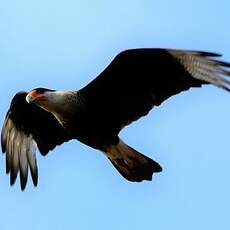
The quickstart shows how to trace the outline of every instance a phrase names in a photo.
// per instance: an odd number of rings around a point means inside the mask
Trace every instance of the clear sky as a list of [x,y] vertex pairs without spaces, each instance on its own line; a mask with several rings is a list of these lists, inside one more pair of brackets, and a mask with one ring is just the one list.
[[[163,172],[155,176],[153,182],[131,183],[124,180],[102,154],[74,140],[57,148],[44,158],[37,152],[39,168],[39,186],[35,189],[30,180],[25,191],[21,193],[18,181],[14,187],[9,186],[9,179],[5,174],[5,156],[0,157],[0,229],[5,230],[39,230],[43,229],[68,230],[78,229],[83,230],[102,229],[121,230],[158,229],[162,230],[173,229],[210,229],[230,229],[229,215],[230,211],[230,155],[229,148],[230,94],[211,86],[206,86],[201,89],[194,89],[171,98],[160,107],[155,109],[146,117],[126,128],[120,135],[125,142],[159,162],[163,167]],[[65,0],[42,0],[38,1],[22,0],[0,1],[0,119],[2,123],[12,97],[17,91],[40,87],[56,89],[76,89],[82,87],[104,69],[118,52],[128,48],[147,47],[159,47],[182,48],[221,52],[226,60],[230,61],[230,45],[229,14],[230,4],[229,0],[193,0],[189,1],[175,0],[142,0],[91,1]]]

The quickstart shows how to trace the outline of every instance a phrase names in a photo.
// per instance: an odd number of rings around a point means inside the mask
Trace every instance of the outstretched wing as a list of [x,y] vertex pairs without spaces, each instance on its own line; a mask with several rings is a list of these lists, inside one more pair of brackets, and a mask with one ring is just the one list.
[[28,167],[29,167],[34,185],[36,186],[38,182],[38,172],[35,153],[37,146],[42,155],[46,155],[50,150],[54,149],[56,145],[59,145],[66,141],[71,140],[63,128],[52,114],[44,110],[32,103],[28,104],[25,99],[27,94],[26,92],[19,92],[13,98],[2,128],[1,139],[2,150],[6,155],[6,173],[10,173],[10,184],[13,185],[16,180],[18,172],[20,172],[21,189],[24,190],[27,182],[28,172]]
[[86,107],[94,120],[103,132],[118,134],[121,128],[133,121],[145,115],[151,110],[154,105],[159,105],[168,98],[183,91],[187,90],[191,87],[199,87],[203,84],[211,83],[229,91],[230,87],[230,82],[226,77],[230,75],[229,68],[230,64],[214,59],[220,55],[207,52],[189,51],[168,49],[134,49],[125,51],[116,56],[109,66],[95,79],[85,87],[79,90],[86,103]]

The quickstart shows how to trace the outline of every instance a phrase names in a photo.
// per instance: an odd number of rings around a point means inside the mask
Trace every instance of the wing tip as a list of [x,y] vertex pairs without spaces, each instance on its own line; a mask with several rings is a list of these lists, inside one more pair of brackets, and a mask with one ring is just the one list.
[[214,52],[204,51],[198,51],[198,52],[201,56],[210,57],[221,57],[222,55],[222,54]]
[[216,63],[221,66],[224,67],[230,68],[230,63],[228,62],[217,60],[215,60]]
[[27,175],[25,175],[21,173],[20,174],[20,183],[21,191],[24,191],[26,187],[27,183]]
[[6,132],[9,131],[5,129],[7,129],[7,125],[9,122],[8,123],[9,118],[8,117],[8,113],[4,121],[1,132],[1,145],[2,153],[4,154],[6,151]]
[[15,183],[17,178],[17,172],[15,170],[11,170],[10,175],[10,184],[12,187]]
[[37,172],[32,172],[31,170],[31,175],[33,184],[36,188],[38,184],[38,172],[36,171]]
[[3,137],[3,132],[2,130],[1,137],[1,148],[3,155],[6,151],[6,143]]
[[215,52],[204,51],[196,50],[176,49],[167,49],[168,52],[175,55],[175,56],[182,55],[187,54],[185,53],[189,54],[201,56],[206,57],[221,57],[222,55],[222,54]]

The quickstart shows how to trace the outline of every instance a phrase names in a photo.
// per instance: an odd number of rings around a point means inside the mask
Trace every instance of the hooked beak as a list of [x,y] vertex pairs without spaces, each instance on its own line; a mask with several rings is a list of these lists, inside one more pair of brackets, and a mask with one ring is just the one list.
[[30,91],[27,95],[26,98],[27,103],[37,102],[44,101],[47,99],[45,94],[43,93],[39,93],[35,90]]

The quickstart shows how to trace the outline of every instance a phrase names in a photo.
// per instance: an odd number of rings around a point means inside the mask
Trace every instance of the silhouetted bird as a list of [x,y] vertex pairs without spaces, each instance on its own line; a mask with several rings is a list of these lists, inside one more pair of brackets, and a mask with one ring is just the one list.
[[35,154],[37,147],[43,156],[62,143],[72,139],[76,139],[85,144],[101,151],[105,154],[122,176],[131,181],[151,180],[153,173],[161,172],[162,168],[158,163],[147,157],[125,144],[118,136],[121,129],[148,113],[154,106],[158,106],[168,98],[192,87],[199,87],[204,84],[210,83],[226,90],[230,89],[229,73],[230,64],[216,59],[219,55],[214,53],[168,49],[134,49],[125,51],[117,55],[107,68],[95,79],[82,89],[74,91],[58,91],[42,88],[38,88],[28,92],[20,92],[15,95],[12,101],[3,126],[1,138],[2,150],[6,155],[6,172],[10,174],[10,185],[14,184],[19,171],[22,191],[26,186],[29,167],[35,187],[38,182],[38,172]]

